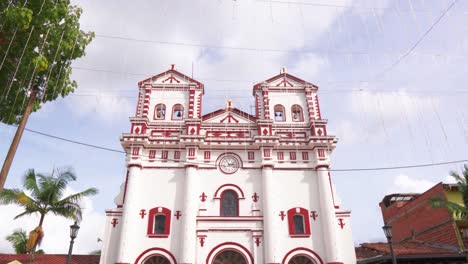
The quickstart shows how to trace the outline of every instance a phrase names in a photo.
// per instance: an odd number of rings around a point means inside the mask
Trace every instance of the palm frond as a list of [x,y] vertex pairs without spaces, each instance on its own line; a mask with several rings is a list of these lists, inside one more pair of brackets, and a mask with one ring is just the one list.
[[69,182],[74,181],[76,180],[76,176],[74,172],[69,168],[67,168],[63,170],[59,169],[56,170],[58,174],[56,178],[56,187],[58,196],[61,196],[65,190]]
[[26,245],[28,238],[25,230],[19,229],[15,229],[14,232],[6,237],[6,240],[10,242],[12,245],[16,254],[23,254],[27,253],[26,249]]
[[3,204],[16,204],[23,207],[37,207],[37,206],[34,200],[22,191],[18,189],[4,189],[0,194],[0,203]]
[[85,197],[97,194],[98,192],[99,191],[95,188],[90,188],[88,189],[83,191],[75,194],[70,195],[66,197],[59,201],[60,202],[77,203],[83,199]]
[[31,193],[33,197],[37,197],[37,196],[40,192],[39,188],[37,184],[36,175],[34,169],[30,169],[25,173],[24,178],[23,185],[25,189],[31,191]]
[[429,202],[433,208],[447,208],[454,218],[460,220],[464,220],[468,219],[468,209],[465,207],[456,203],[448,201],[442,198],[437,197],[429,198]]

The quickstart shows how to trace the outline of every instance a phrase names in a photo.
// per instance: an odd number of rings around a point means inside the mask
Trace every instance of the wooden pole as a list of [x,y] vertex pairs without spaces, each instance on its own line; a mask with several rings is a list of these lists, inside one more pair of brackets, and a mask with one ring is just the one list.
[[38,87],[32,87],[31,93],[26,109],[24,113],[21,121],[16,131],[15,135],[11,144],[3,165],[2,169],[0,173],[0,192],[2,191],[9,171],[15,155],[18,146],[25,128],[26,124],[31,113],[33,104],[37,98],[37,94],[39,90]]

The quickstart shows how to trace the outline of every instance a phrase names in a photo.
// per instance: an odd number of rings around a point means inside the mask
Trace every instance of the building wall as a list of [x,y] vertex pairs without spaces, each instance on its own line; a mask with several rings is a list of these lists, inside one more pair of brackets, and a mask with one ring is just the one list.
[[[350,212],[340,209],[339,200],[332,187],[331,176],[328,172],[330,155],[336,144],[336,137],[326,135],[326,121],[320,118],[315,92],[306,100],[305,89],[314,90],[313,85],[284,73],[279,77],[270,79],[262,89],[272,90],[261,95],[264,100],[258,104],[256,118],[232,107],[230,102],[223,108],[200,118],[201,102],[196,102],[202,93],[202,85],[177,72],[172,70],[140,82],[140,95],[137,117],[131,119],[132,124],[131,133],[123,134],[121,141],[124,148],[129,154],[127,158],[128,175],[123,192],[117,200],[122,201],[117,227],[109,213],[101,263],[141,263],[153,254],[160,254],[174,263],[186,264],[211,263],[218,253],[226,249],[238,251],[248,259],[248,263],[288,263],[290,259],[297,255],[309,256],[316,264],[335,263],[355,264],[355,256],[351,233]],[[167,236],[148,234],[149,214],[152,209],[166,212],[170,210],[170,230]],[[239,215],[231,217],[220,216],[221,193],[229,188],[239,194]],[[299,213],[303,215],[305,226],[310,226],[310,234],[291,235],[292,221],[288,218]],[[234,174],[221,172],[219,160],[226,155],[232,155],[240,161],[240,167]],[[264,112],[274,113],[274,104],[281,104],[285,107],[286,124],[263,118]],[[172,106],[179,103],[184,104],[184,121],[171,121]],[[291,107],[294,103],[302,106],[304,122],[291,122]],[[166,104],[166,117],[164,121],[154,119],[154,107],[160,103]],[[163,83],[173,77],[180,79],[171,84]],[[192,119],[188,118],[189,108],[194,110]],[[278,88],[278,85],[292,85],[288,88]],[[176,152],[180,153],[180,157],[174,157]],[[313,110],[312,116],[307,112]]]
[[436,209],[431,206],[429,200],[432,197],[441,197],[445,198],[445,191],[441,182],[424,193],[420,195],[414,200],[406,202],[396,202],[387,207],[382,203],[380,204],[384,220],[388,224],[392,225],[393,233],[393,238],[396,243],[406,240],[415,239],[431,243],[444,244],[458,247],[458,242],[453,219],[446,208],[440,208]]

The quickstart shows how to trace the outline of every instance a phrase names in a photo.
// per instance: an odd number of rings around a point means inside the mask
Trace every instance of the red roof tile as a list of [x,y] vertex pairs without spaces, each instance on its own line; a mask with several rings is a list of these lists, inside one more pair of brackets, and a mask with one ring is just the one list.
[[[456,249],[452,249],[448,247],[444,248],[441,246],[432,245],[414,241],[413,241],[394,244],[394,249],[395,255],[430,255],[449,254],[453,254],[458,253]],[[390,255],[390,249],[388,243],[378,242],[380,243],[365,243],[361,244],[361,247],[356,248],[356,252],[358,259],[367,258],[380,255]]]
[[[51,254],[34,254],[34,264],[61,264],[66,263],[67,255]],[[99,264],[100,256],[98,255],[72,255],[71,264]],[[27,264],[29,263],[29,254],[0,254],[0,264],[5,264],[16,260],[22,263]]]

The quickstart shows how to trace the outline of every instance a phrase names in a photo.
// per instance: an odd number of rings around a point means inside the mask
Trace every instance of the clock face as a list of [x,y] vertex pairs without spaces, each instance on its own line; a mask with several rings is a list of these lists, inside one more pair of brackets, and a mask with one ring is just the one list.
[[233,156],[226,156],[222,158],[219,163],[219,167],[221,171],[227,174],[231,174],[235,172],[239,169],[240,165],[238,159]]

